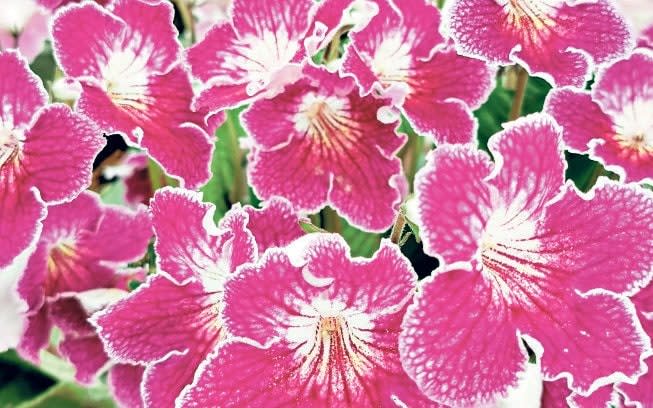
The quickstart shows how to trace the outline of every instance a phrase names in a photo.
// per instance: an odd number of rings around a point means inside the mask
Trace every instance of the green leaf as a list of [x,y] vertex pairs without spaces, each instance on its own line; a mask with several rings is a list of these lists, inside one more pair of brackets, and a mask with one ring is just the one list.
[[[220,220],[229,209],[232,203],[230,197],[233,193],[235,188],[239,188],[247,184],[238,177],[244,177],[243,163],[239,162],[242,158],[242,154],[238,145],[239,138],[244,137],[246,133],[240,124],[239,117],[240,113],[245,107],[235,110],[227,111],[227,118],[224,124],[217,129],[216,136],[215,149],[211,164],[212,177],[206,185],[201,188],[204,196],[204,201],[212,203],[216,206],[215,221]],[[240,173],[236,175],[236,170]]]
[[372,256],[379,247],[381,238],[380,235],[362,231],[350,225],[343,220],[342,221],[343,224],[342,229],[342,235],[348,243],[351,249],[351,255],[355,257],[357,256],[368,257]]
[[52,387],[38,397],[30,401],[17,405],[17,408],[112,408],[116,406],[106,386],[100,384],[96,386],[85,388],[74,383],[62,382]]

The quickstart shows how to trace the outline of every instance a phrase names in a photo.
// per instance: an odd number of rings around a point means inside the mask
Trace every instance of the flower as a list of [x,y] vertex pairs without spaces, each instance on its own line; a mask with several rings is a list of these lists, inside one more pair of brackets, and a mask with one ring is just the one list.
[[455,42],[457,51],[461,54],[504,65],[516,63],[523,65],[530,74],[541,77],[556,86],[572,85],[581,87],[592,70],[592,62],[603,64],[622,56],[630,50],[633,40],[628,25],[609,0],[598,0],[590,2],[575,2],[564,0],[545,1],[541,0],[455,0],[448,3],[445,19],[449,33]]
[[47,105],[47,94],[38,77],[29,70],[26,60],[15,51],[9,50],[0,53],[0,98],[2,105],[0,116],[0,249],[0,267],[7,265],[37,237],[41,220],[45,217],[46,211],[44,203],[57,203],[70,200],[90,184],[92,161],[105,143],[101,133],[91,121],[62,104]]
[[200,1],[195,4],[195,0],[186,0],[190,3],[194,3],[189,7],[192,7],[192,13],[195,20],[195,27],[197,38],[201,39],[205,37],[205,36],[215,24],[229,20],[229,10],[233,0],[204,0]]
[[2,14],[0,14],[0,50],[7,49],[18,49],[29,61],[34,60],[41,51],[48,36],[48,13],[38,6],[37,2],[33,0],[4,0],[2,7]]
[[[190,48],[185,55],[193,76],[204,83],[205,87],[195,100],[195,105],[213,111],[217,111],[247,103],[260,98],[274,96],[282,90],[284,86],[299,79],[307,58],[304,44],[323,44],[334,32],[333,27],[340,22],[332,13],[320,13],[320,9],[325,10],[343,9],[344,5],[354,0],[326,0],[319,3],[309,0],[268,1],[264,0],[233,0],[230,19],[215,25],[200,42]],[[317,13],[318,17],[328,17],[327,21],[321,22],[313,18]]]
[[[27,324],[17,350],[27,359],[38,362],[40,350],[48,345],[52,323],[62,326],[64,335],[68,330],[80,335],[81,329],[68,329],[64,326],[70,322],[56,313],[57,306],[67,298],[72,297],[104,304],[99,294],[115,296],[115,288],[127,289],[124,275],[118,271],[129,262],[140,259],[145,252],[151,235],[147,213],[142,208],[133,214],[120,207],[102,205],[97,194],[84,192],[71,202],[49,207],[42,232],[34,251],[30,257],[18,286],[19,295],[28,305]],[[96,360],[72,354],[81,351],[75,349],[76,335],[60,343],[61,353],[70,358],[77,368],[77,378],[83,382],[90,382],[106,358],[93,330],[88,325],[83,338],[91,337],[93,353],[89,352]],[[86,307],[88,302],[81,301],[81,307]],[[96,290],[85,297],[84,292]],[[76,320],[85,322],[84,317]]]
[[[184,387],[193,381],[195,371],[220,340],[228,336],[221,317],[224,283],[241,264],[254,261],[258,254],[256,225],[266,228],[271,225],[280,229],[298,227],[297,219],[293,220],[291,215],[279,211],[279,204],[269,207],[275,222],[257,219],[249,230],[249,215],[254,210],[245,210],[238,206],[228,212],[217,227],[212,222],[214,206],[202,203],[200,194],[181,189],[165,188],[157,191],[150,205],[156,239],[156,249],[159,274],[153,275],[128,297],[94,316],[93,321],[110,355],[119,362],[146,364],[143,385],[145,406],[172,406]],[[277,236],[285,240],[291,237],[266,231],[264,237]],[[267,240],[268,245],[281,246],[287,242]],[[137,332],[133,330],[136,324],[142,329]],[[261,212],[254,212],[255,218],[261,216]],[[288,206],[285,211],[293,210]]]
[[311,234],[296,241],[284,250],[268,250],[256,265],[245,265],[225,286],[224,322],[235,337],[219,346],[197,373],[194,383],[186,390],[181,401],[184,406],[193,407],[212,406],[217,400],[224,407],[269,406],[270,400],[281,406],[371,407],[392,406],[400,401],[409,406],[438,406],[425,399],[401,367],[397,345],[401,320],[416,283],[416,276],[409,263],[397,246],[385,240],[373,259],[349,258],[347,245],[339,235]]
[[395,2],[378,0],[379,12],[363,30],[351,33],[351,43],[346,52],[343,70],[355,77],[366,94],[375,89],[381,93],[394,94],[408,119],[416,130],[435,139],[437,143],[446,142],[470,142],[475,138],[477,123],[470,112],[486,100],[494,84],[495,69],[482,61],[461,56],[447,43],[437,30],[440,23],[440,13],[434,5],[423,0],[404,0]]
[[265,198],[277,195],[286,197],[297,210],[316,211],[329,204],[353,225],[372,231],[384,231],[392,224],[396,207],[400,200],[401,163],[394,155],[405,142],[405,137],[398,136],[395,131],[396,124],[383,124],[377,118],[377,111],[387,103],[371,96],[359,97],[354,79],[345,78],[318,68],[306,67],[302,78],[275,97],[254,102],[241,118],[253,141],[253,147],[249,158],[248,175],[250,183],[258,196]]
[[132,206],[140,204],[148,204],[153,194],[148,165],[148,161],[147,154],[128,152],[117,165],[107,166],[103,172],[103,176],[109,179],[120,178],[124,181],[125,194],[124,198],[126,203]]
[[568,88],[556,89],[546,98],[545,111],[551,114],[563,128],[563,139],[570,150],[581,153],[589,152],[591,156],[630,181],[653,180],[653,50],[638,49],[630,56],[611,65],[599,74],[591,92]]
[[563,186],[565,165],[560,138],[561,130],[547,114],[534,114],[509,123],[504,130],[490,139],[489,146],[495,161],[494,166],[485,153],[466,145],[442,145],[431,154],[425,167],[418,173],[416,185],[420,231],[426,253],[439,257],[444,266],[425,281],[404,321],[400,347],[404,367],[425,394],[437,401],[450,405],[474,405],[492,402],[516,384],[527,363],[526,344],[540,362],[545,380],[566,378],[572,390],[582,395],[590,394],[602,385],[621,380],[634,380],[643,373],[642,356],[651,351],[650,342],[637,320],[632,303],[624,296],[634,293],[651,279],[653,272],[653,194],[636,185],[625,185],[603,180],[587,195],[581,196],[570,182]]
[[173,15],[172,5],[165,1],[117,0],[105,9],[93,3],[72,4],[59,9],[52,22],[53,47],[59,65],[68,77],[81,83],[82,93],[76,107],[97,122],[106,133],[122,133],[130,143],[141,146],[170,174],[179,178],[182,184],[192,188],[200,186],[209,179],[213,144],[209,136],[223,119],[222,115],[208,117],[205,112],[195,112],[190,109],[193,92],[188,75],[179,63],[181,47],[176,37],[177,32],[172,23]]

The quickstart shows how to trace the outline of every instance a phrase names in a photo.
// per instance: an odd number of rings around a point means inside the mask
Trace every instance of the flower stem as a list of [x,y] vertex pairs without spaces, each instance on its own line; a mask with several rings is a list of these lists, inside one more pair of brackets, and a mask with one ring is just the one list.
[[400,209],[397,214],[396,218],[391,230],[390,241],[396,244],[400,243],[402,235],[406,222],[405,216]]
[[185,32],[189,34],[190,44],[194,44],[196,41],[195,25],[191,10],[191,8],[186,0],[173,0],[173,2],[176,6],[179,12],[181,18],[184,25]]
[[522,66],[517,66],[517,83],[514,97],[513,102],[509,116],[510,121],[514,120],[520,117],[529,77],[528,73]]
[[235,125],[234,121],[237,120],[237,112],[227,112],[226,122],[228,137],[228,145],[233,172],[233,184],[229,195],[229,199],[232,204],[242,200],[247,192],[247,185],[242,164],[243,153],[240,147],[238,132]]

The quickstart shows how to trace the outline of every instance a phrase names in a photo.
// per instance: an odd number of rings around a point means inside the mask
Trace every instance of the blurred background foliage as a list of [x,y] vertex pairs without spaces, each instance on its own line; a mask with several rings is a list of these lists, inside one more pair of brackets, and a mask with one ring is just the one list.
[[[94,386],[82,387],[74,382],[72,367],[48,351],[44,352],[41,364],[37,367],[20,359],[14,351],[0,354],[0,407],[42,408],[63,408],[86,407],[101,408],[114,406],[106,385],[106,378],[101,378]],[[259,200],[247,183],[245,171],[247,151],[241,147],[247,136],[239,121],[242,108],[227,112],[227,120],[216,132],[215,152],[211,165],[213,177],[202,189],[204,200],[216,205],[215,220],[219,220],[232,205],[237,202],[259,205]],[[474,113],[479,122],[478,147],[487,151],[488,138],[502,129],[502,124],[507,122],[515,97],[513,72],[502,68],[497,79],[497,85],[486,102]],[[381,238],[390,236],[390,230],[382,235],[363,232],[349,225],[331,209],[326,209],[311,217],[304,229],[308,231],[325,230],[341,233],[349,243],[354,256],[369,256],[378,248]],[[107,135],[108,145],[94,163],[97,179],[93,188],[101,193],[103,200],[109,203],[119,204],[124,202],[125,185],[120,179],[105,179],[100,170],[108,163],[115,163],[129,149],[119,136]],[[566,177],[574,182],[580,190],[587,191],[600,176],[616,177],[586,155],[566,153],[568,165]],[[408,143],[399,153],[411,185],[416,171],[423,165],[426,154],[433,146],[429,141],[415,133],[407,121],[402,120],[398,131],[408,135]],[[427,277],[439,262],[423,253],[417,229],[409,220],[402,251],[409,258],[420,278]],[[522,115],[540,111],[551,86],[539,78],[529,78],[522,106]],[[47,89],[62,74],[56,67],[50,46],[46,45],[44,50],[30,66],[42,79]],[[154,253],[150,250],[146,262],[154,266]],[[346,43],[346,32],[337,44],[340,49]],[[183,34],[183,25],[177,16],[174,21]],[[175,182],[164,177],[163,181],[171,184]],[[319,54],[314,60],[318,61],[323,58]],[[134,282],[132,288],[138,287],[139,282]],[[156,170],[156,164],[149,169]]]

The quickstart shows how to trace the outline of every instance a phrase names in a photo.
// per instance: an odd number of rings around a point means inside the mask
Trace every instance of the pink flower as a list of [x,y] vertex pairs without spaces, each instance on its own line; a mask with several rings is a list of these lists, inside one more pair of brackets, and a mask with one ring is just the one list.
[[[301,233],[297,219],[292,219],[289,205],[281,212],[277,203],[269,210],[275,221],[258,219],[259,212],[236,207],[230,211],[216,228],[212,221],[214,206],[201,202],[201,196],[188,190],[165,188],[156,193],[151,203],[159,274],[150,276],[147,281],[128,297],[95,316],[94,321],[109,354],[118,361],[146,364],[143,386],[145,405],[155,407],[172,406],[184,387],[192,382],[196,370],[220,340],[228,336],[222,317],[224,283],[239,265],[256,260],[258,250],[256,240],[262,233],[268,245],[284,245],[283,240],[293,239]],[[293,231],[295,236],[256,229],[271,227]],[[277,235],[282,240],[272,242],[269,237]],[[252,226],[248,217],[254,213]],[[142,329],[135,333],[135,324]]]
[[148,204],[153,194],[148,165],[148,158],[146,154],[128,152],[118,165],[112,166],[107,166],[103,173],[104,176],[109,179],[118,178],[123,180],[125,189],[125,202],[133,207],[139,204]]
[[276,97],[255,102],[243,115],[243,122],[254,142],[248,169],[249,179],[258,196],[266,198],[276,195],[286,197],[298,210],[316,211],[329,204],[352,224],[367,230],[384,231],[392,224],[396,208],[401,198],[399,186],[402,177],[400,161],[394,155],[406,140],[395,133],[396,124],[382,124],[377,118],[377,111],[387,103],[371,96],[360,97],[354,79],[342,78],[319,68],[306,67],[302,79],[289,86]]
[[[234,0],[231,9],[231,18],[214,26],[199,43],[190,48],[185,56],[194,76],[204,83],[205,87],[195,101],[197,106],[215,111],[238,106],[259,98],[273,96],[281,91],[284,86],[299,79],[307,57],[303,43],[315,44],[322,43],[334,33],[331,26],[321,23],[317,30],[310,31],[318,22],[312,17],[318,13],[318,17],[326,15],[319,12],[320,8],[332,10],[352,1],[328,0],[318,3],[311,0],[268,1],[264,0]],[[327,24],[337,24],[341,20],[328,18]],[[334,17],[333,13],[328,13],[328,17]]]
[[198,39],[203,39],[213,26],[217,24],[226,22],[229,18],[229,10],[233,0],[201,0],[197,2],[193,0],[188,0],[189,3],[197,3],[192,5],[192,12],[195,19],[195,30]]
[[[122,208],[102,205],[97,195],[85,191],[71,202],[49,207],[43,230],[35,249],[28,262],[17,289],[28,306],[28,323],[18,348],[22,355],[32,361],[39,361],[39,351],[49,343],[52,324],[59,326],[64,334],[72,334],[59,345],[62,354],[70,359],[76,367],[78,381],[90,382],[106,361],[101,345],[91,327],[87,323],[85,330],[67,327],[68,324],[82,324],[89,313],[78,312],[92,301],[98,309],[116,296],[116,289],[126,290],[126,277],[118,271],[129,262],[137,260],[143,256],[152,233],[147,213],[143,209],[135,213],[128,212]],[[70,312],[71,302],[78,306],[75,313]],[[61,313],[62,304],[66,307],[66,313]],[[104,302],[100,294],[108,298]]]
[[535,114],[508,124],[505,130],[491,138],[489,146],[495,160],[494,166],[486,154],[469,146],[445,145],[436,149],[418,175],[416,185],[421,235],[426,253],[439,257],[444,266],[424,283],[404,321],[400,345],[404,367],[425,394],[437,401],[452,405],[471,405],[490,403],[517,383],[528,359],[523,342],[536,354],[546,381],[566,377],[572,390],[582,395],[590,394],[602,385],[621,380],[634,380],[643,373],[642,356],[651,351],[650,342],[637,320],[631,302],[622,295],[634,293],[651,279],[653,272],[653,225],[653,195],[636,185],[601,182],[587,196],[581,196],[570,182],[563,186],[565,165],[560,141],[561,131],[549,115]]
[[168,173],[181,179],[182,184],[191,187],[200,186],[209,179],[213,146],[210,136],[223,117],[206,118],[204,112],[195,112],[190,109],[193,92],[188,75],[179,63],[181,47],[176,38],[177,32],[172,23],[173,13],[172,5],[166,1],[116,0],[105,10],[94,3],[74,4],[59,9],[52,23],[53,46],[57,59],[65,74],[81,83],[82,93],[76,107],[93,119],[108,133],[121,133],[132,143],[143,147]]
[[0,115],[0,249],[0,266],[7,266],[38,234],[41,219],[46,215],[44,203],[57,203],[70,200],[90,184],[92,161],[105,143],[101,133],[91,121],[62,104],[47,105],[47,94],[37,76],[30,71],[25,60],[16,52],[9,50],[0,53],[0,100],[2,104]]
[[456,0],[449,2],[445,19],[447,28],[455,42],[459,54],[480,58],[489,62],[507,65],[517,63],[522,65],[533,75],[541,77],[556,86],[572,85],[581,87],[592,70],[592,63],[604,64],[627,53],[632,46],[633,40],[628,25],[609,0],[599,0],[588,2],[525,0]]
[[[84,0],[36,0],[40,5],[46,8],[51,10],[55,10],[68,4],[73,3],[79,3]],[[102,6],[105,6],[110,3],[111,0],[91,0]]]
[[440,13],[434,5],[423,0],[405,0],[393,2],[389,0],[377,0],[379,12],[362,31],[351,33],[351,44],[347,50],[343,67],[344,71],[353,75],[366,93],[375,90],[382,93],[394,94],[407,117],[416,130],[435,139],[437,143],[447,142],[470,142],[475,138],[477,123],[470,110],[479,107],[487,98],[494,85],[495,70],[482,61],[459,56],[452,47],[447,45],[437,29],[440,23]]
[[638,46],[645,47],[651,49],[653,49],[653,24],[643,31],[639,38],[638,45]]
[[389,407],[400,401],[409,406],[438,406],[424,398],[401,367],[397,343],[402,316],[415,288],[416,276],[409,263],[396,245],[384,241],[373,259],[349,258],[347,243],[338,235],[312,234],[294,242],[288,250],[269,250],[256,265],[245,265],[225,286],[224,322],[234,336],[233,340],[223,343],[199,370],[194,382],[183,395],[182,404],[189,407],[207,407],[218,401],[225,407],[257,406],[364,407]]
[[552,115],[563,128],[563,139],[570,150],[582,153],[589,152],[592,157],[603,163],[629,181],[653,180],[653,51],[645,49],[638,49],[630,56],[613,64],[599,74],[591,92],[566,88],[554,90],[547,98],[545,110]]
[[36,1],[32,0],[4,0],[2,4],[2,13],[0,13],[0,50],[9,49],[18,49],[30,62],[42,51],[45,41],[48,37],[48,13],[37,5]]
[[541,408],[565,408],[569,407],[582,408],[611,407],[619,407],[623,406],[620,402],[621,398],[614,390],[611,384],[606,385],[599,388],[590,395],[584,397],[570,391],[564,378],[557,380],[544,382],[544,386],[541,403]]

